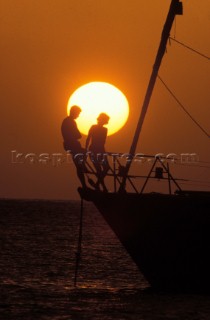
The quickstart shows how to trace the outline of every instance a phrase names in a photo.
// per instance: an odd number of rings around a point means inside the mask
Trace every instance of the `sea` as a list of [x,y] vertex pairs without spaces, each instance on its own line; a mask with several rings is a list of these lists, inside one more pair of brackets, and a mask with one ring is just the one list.
[[93,204],[84,202],[82,225],[82,233],[80,233],[80,224],[81,205],[80,201],[17,200],[13,199],[0,199],[0,206],[0,319],[29,320],[69,320],[73,319],[106,320],[116,319],[123,320],[160,320],[164,319],[175,320],[210,320],[210,296],[194,294],[175,294],[153,291]]

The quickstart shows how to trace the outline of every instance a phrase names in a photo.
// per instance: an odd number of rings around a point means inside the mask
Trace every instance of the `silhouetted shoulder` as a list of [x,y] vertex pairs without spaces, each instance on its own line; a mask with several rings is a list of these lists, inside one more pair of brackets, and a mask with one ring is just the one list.
[[96,124],[97,125],[92,125],[90,129],[89,128],[89,133],[95,135],[97,135],[106,134],[108,130],[107,129],[107,128],[99,126]]
[[66,117],[63,121],[61,126],[61,130],[64,141],[69,140],[76,139],[76,140],[81,138],[81,135],[77,127],[76,121],[70,118],[71,117]]

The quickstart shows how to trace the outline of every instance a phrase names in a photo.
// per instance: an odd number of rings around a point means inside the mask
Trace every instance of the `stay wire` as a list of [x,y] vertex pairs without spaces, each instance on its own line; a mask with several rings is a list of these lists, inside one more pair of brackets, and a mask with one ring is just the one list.
[[181,42],[176,39],[172,37],[169,37],[169,40],[171,40],[181,45],[195,53],[203,57],[203,58],[207,58],[205,59],[210,60],[210,57],[209,57],[202,53],[183,43],[184,42]]
[[197,164],[192,165],[194,164],[186,164],[180,163],[176,163],[176,165],[186,167],[190,167],[188,168],[192,167],[201,168],[210,169],[210,166],[196,165]]
[[193,183],[187,182],[189,183],[183,182],[178,182],[182,185],[186,185],[196,187],[194,186],[199,187],[197,186],[204,187],[210,187],[210,184],[206,183],[208,184],[204,183]]
[[74,287],[78,286],[77,285],[77,279],[79,268],[80,263],[81,259],[82,245],[83,225],[84,206],[83,202],[83,198],[81,197],[80,215],[79,230],[78,242],[76,256],[75,270],[74,281]]
[[[174,24],[174,40],[176,37],[177,23],[176,22],[176,17],[175,15]],[[170,38],[170,37],[169,36],[169,38]]]
[[196,121],[186,109],[184,106],[178,99],[175,95],[170,89],[167,85],[158,74],[159,81],[160,80],[165,87],[175,100],[183,110],[197,126],[209,139],[210,137],[210,136],[204,128]]

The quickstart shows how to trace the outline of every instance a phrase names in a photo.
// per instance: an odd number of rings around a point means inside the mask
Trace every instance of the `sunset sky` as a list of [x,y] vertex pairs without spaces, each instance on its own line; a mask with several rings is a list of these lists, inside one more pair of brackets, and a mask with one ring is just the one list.
[[[69,97],[79,86],[94,81],[104,81],[114,85],[126,95],[130,105],[130,114],[126,125],[117,133],[107,138],[106,151],[121,152],[129,152],[130,147],[159,43],[162,30],[170,4],[170,0],[22,0],[0,0],[0,64],[1,76],[0,80],[1,128],[1,182],[0,197],[13,198],[78,199],[77,188],[79,184],[73,164],[65,163],[59,166],[54,166],[50,163],[46,165],[39,163],[12,163],[12,155],[34,153],[38,156],[43,153],[64,153],[60,128],[62,120],[66,115],[66,108]],[[158,79],[155,88],[139,141],[137,152],[148,154],[165,153],[195,153],[199,155],[200,160],[210,163],[210,139],[204,135],[184,113],[159,81]],[[159,74],[196,120],[210,133],[210,62],[172,41],[168,46]],[[184,16],[178,16],[171,32],[171,36],[208,56],[210,55],[210,0],[183,0]],[[193,178],[210,181],[210,169],[202,168]],[[82,139],[82,144],[85,145],[85,135]]]

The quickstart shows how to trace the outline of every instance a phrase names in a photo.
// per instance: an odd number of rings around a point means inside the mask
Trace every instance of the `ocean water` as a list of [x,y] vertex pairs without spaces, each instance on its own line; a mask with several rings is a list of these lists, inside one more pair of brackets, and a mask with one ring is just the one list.
[[0,319],[43,320],[99,319],[104,320],[112,319],[141,320],[165,319],[176,320],[210,320],[210,296],[204,295],[191,295],[156,293],[150,290],[149,286],[106,223],[92,204],[85,202],[84,207],[82,250],[81,260],[79,265],[76,288],[74,284],[75,266],[79,230],[80,212],[80,201],[46,201],[0,200],[0,207],[0,287]]

